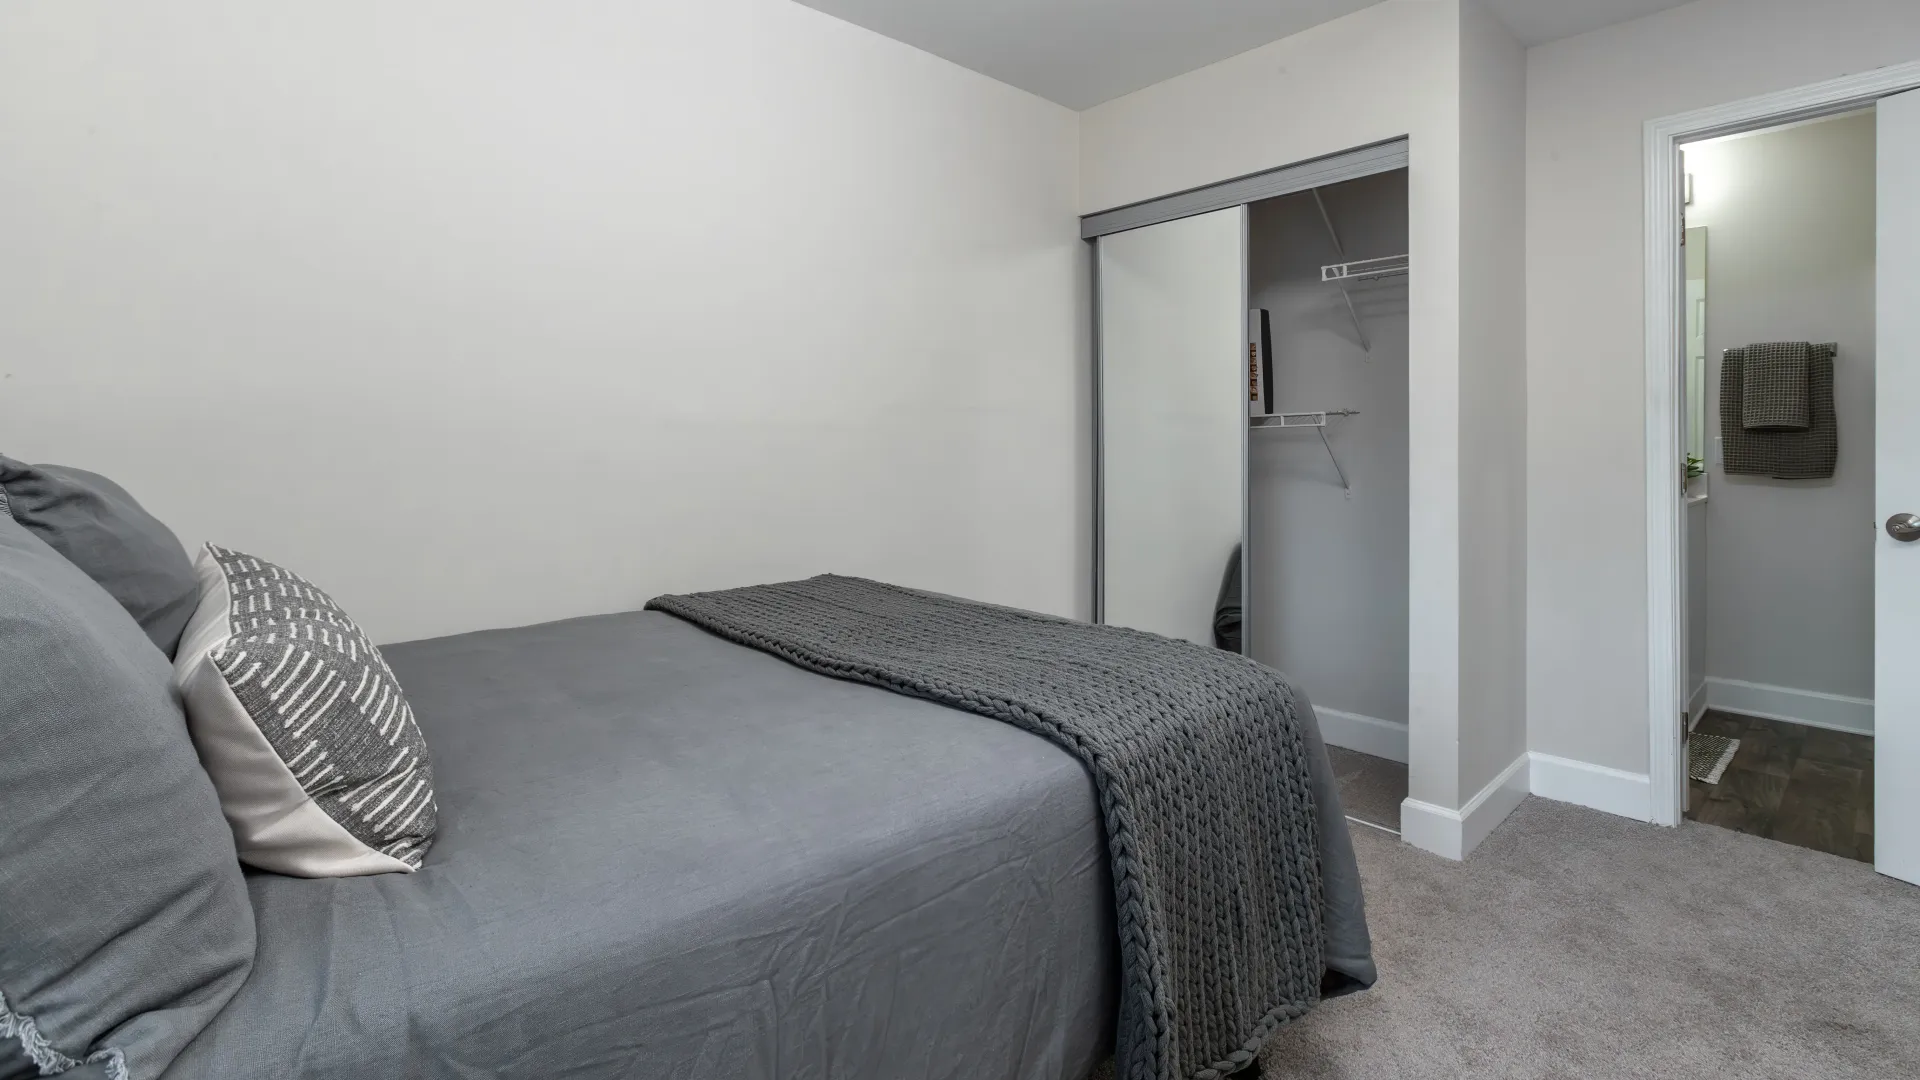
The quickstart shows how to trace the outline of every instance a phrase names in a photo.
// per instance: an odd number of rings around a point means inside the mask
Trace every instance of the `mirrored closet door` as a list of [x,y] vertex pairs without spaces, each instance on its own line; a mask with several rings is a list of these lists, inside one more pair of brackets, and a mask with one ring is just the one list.
[[1097,241],[1099,363],[1100,504],[1099,621],[1213,645],[1216,610],[1229,560],[1244,538],[1246,511],[1247,366],[1246,207],[1235,207],[1102,236]]

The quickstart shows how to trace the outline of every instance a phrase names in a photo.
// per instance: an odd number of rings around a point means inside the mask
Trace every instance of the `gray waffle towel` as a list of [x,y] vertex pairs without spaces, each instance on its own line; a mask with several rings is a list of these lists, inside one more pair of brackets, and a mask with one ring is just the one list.
[[1837,463],[1837,423],[1834,408],[1834,362],[1838,347],[1832,343],[1811,345],[1808,372],[1809,423],[1805,431],[1750,430],[1744,421],[1745,369],[1751,347],[1725,350],[1720,385],[1721,428],[1721,465],[1729,475],[1759,475],[1782,479],[1824,479],[1832,476]]
[[1806,342],[1774,342],[1749,345],[1746,350],[1743,372],[1742,423],[1748,431],[1806,431],[1810,425],[1809,375],[1812,346]]

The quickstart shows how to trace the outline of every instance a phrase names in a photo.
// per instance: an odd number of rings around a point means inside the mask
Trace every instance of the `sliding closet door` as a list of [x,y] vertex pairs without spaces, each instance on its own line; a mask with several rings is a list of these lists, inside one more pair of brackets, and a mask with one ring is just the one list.
[[1215,606],[1228,558],[1242,539],[1245,516],[1245,447],[1247,414],[1245,207],[1232,208],[1101,237],[1098,241],[1101,493],[1101,621],[1211,645]]

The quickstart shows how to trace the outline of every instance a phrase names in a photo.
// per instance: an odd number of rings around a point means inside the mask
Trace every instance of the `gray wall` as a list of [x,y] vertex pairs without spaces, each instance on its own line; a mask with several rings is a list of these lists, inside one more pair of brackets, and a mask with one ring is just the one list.
[[[1866,113],[1690,148],[1687,169],[1695,175],[1695,199],[1687,223],[1708,228],[1709,486],[1707,521],[1707,676],[1858,697],[1872,696],[1875,200],[1875,117]],[[1726,475],[1720,468],[1717,390],[1723,349],[1763,340],[1837,341],[1835,401],[1840,441],[1839,466],[1830,480],[1787,481]]]
[[[1356,288],[1354,296],[1373,347],[1370,359],[1362,353],[1338,291],[1318,280],[1321,264],[1338,261],[1310,193],[1257,203],[1250,210],[1250,293],[1252,305],[1272,311],[1278,412],[1356,408],[1360,416],[1333,420],[1325,431],[1354,489],[1350,500],[1343,492],[1324,448],[1311,429],[1250,432],[1249,629],[1254,657],[1291,675],[1318,706],[1405,724],[1408,698],[1408,318],[1406,277]],[[1322,189],[1350,259],[1407,253],[1407,173],[1400,171]]]

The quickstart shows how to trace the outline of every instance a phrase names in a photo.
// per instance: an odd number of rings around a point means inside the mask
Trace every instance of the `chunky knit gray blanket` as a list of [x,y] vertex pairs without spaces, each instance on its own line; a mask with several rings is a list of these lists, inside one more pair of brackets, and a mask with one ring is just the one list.
[[1292,689],[1277,672],[1234,654],[1126,629],[1091,625],[829,574],[803,581],[653,599],[647,606],[825,675],[854,680],[998,719],[1049,739],[1077,756],[1093,775],[1105,822],[1115,895],[1122,975],[1116,1060],[1122,1080],[1215,1079],[1244,1069],[1274,1030],[1319,1002],[1323,965],[1321,851],[1303,727]]

